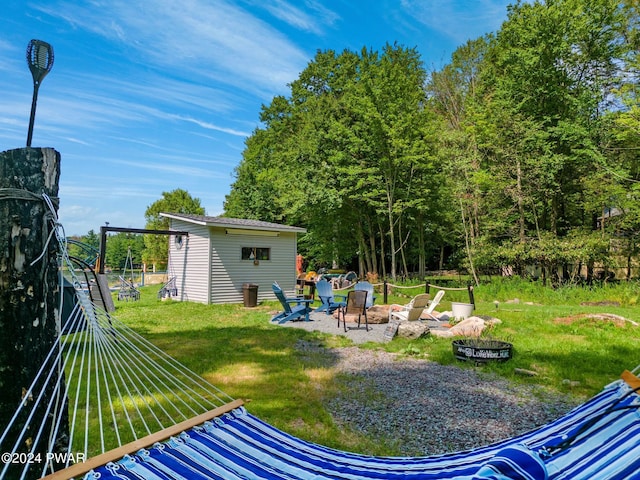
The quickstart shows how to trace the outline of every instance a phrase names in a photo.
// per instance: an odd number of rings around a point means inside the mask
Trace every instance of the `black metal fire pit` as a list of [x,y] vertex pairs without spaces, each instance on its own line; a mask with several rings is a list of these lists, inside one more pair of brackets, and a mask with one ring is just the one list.
[[504,361],[508,360],[512,357],[513,345],[507,342],[487,339],[474,339],[459,339],[452,342],[453,353],[456,359],[466,361],[474,361],[478,363],[483,363],[491,361]]

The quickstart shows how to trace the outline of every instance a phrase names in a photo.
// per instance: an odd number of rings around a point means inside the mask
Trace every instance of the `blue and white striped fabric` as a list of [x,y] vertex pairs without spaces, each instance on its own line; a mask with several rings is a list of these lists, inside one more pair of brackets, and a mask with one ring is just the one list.
[[307,442],[282,432],[241,409],[183,433],[179,436],[88,473],[85,480],[134,479],[154,480],[181,479],[197,480],[214,479],[390,479],[451,480],[512,479],[533,480],[580,479],[640,479],[640,419],[638,411],[639,397],[622,381],[610,385],[599,394],[554,422],[520,436],[474,450],[430,457],[375,457],[344,452]]
[[545,480],[548,478],[547,470],[540,456],[530,450],[524,446],[520,445],[506,447],[502,450],[492,459],[482,466],[475,474],[473,478],[475,480],[532,480],[530,479]]

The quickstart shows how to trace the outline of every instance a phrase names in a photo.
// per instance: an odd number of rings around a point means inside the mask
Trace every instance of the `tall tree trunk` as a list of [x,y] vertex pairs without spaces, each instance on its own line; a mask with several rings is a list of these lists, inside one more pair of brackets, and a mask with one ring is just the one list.
[[358,241],[358,275],[360,276],[364,275],[363,270],[367,269],[370,262],[371,253],[367,247],[367,243],[365,237],[362,222],[357,222],[355,228],[356,237]]
[[550,223],[550,231],[555,238],[557,235],[557,227],[559,212],[559,202],[557,196],[558,195],[554,195],[551,202]]
[[632,264],[634,248],[634,242],[633,235],[632,233],[629,237],[628,251],[627,258],[626,273],[625,277],[626,281],[630,281],[631,280],[632,270]]
[[469,239],[472,246],[475,244],[475,239],[480,237],[480,213],[479,202],[478,198],[474,194],[474,198],[471,211],[469,212],[470,216],[469,222],[468,222],[471,230],[470,231]]
[[388,204],[388,227],[390,246],[391,264],[390,268],[391,278],[395,280],[396,279],[397,269],[396,254],[397,256],[396,247],[396,243],[394,223],[394,217],[391,204]]
[[385,245],[384,236],[385,238],[384,230],[381,224],[378,224],[380,235],[380,260],[382,271],[383,278],[387,277],[386,263],[385,258]]
[[416,217],[416,221],[417,225],[416,227],[418,235],[418,275],[420,279],[425,279],[425,262],[426,264],[425,255],[426,250],[425,245],[424,220],[423,215],[419,213]]
[[[0,155],[0,227],[0,332],[0,425],[7,426],[20,402],[31,404],[37,396],[26,394],[58,336],[57,313],[61,286],[59,280],[56,236],[49,237],[51,214],[42,197],[43,192],[55,201],[57,200],[60,159],[59,153],[50,148],[28,148],[0,152]],[[2,445],[2,451],[10,451],[22,428],[28,423],[29,438],[21,442],[19,452],[30,452],[43,458],[52,451],[48,443],[54,420],[45,410],[49,403],[66,408],[65,399],[54,399],[55,381],[45,388],[45,396],[38,401],[33,419],[28,420],[28,412],[19,415],[16,427],[11,430]],[[69,425],[65,424],[54,441],[59,444],[67,443]],[[39,478],[43,464],[30,468],[27,478]],[[44,425],[44,433],[38,440],[35,434]],[[16,471],[10,470],[9,478],[20,478]],[[18,464],[16,468],[25,467]]]
[[522,173],[521,162],[519,158],[517,158],[516,162],[517,188],[516,192],[519,218],[519,239],[520,243],[525,243],[526,238],[525,235],[525,223],[524,196],[522,190]]
[[400,241],[399,251],[402,264],[402,268],[405,276],[408,278],[409,274],[409,271],[406,258],[405,249],[406,244],[408,239],[408,234],[406,240],[403,236],[401,216],[398,222],[398,237]]
[[369,228],[369,238],[371,257],[372,264],[371,267],[371,271],[376,274],[380,273],[379,272],[378,265],[378,258],[376,252],[376,233],[372,226],[370,218],[367,223]]
[[467,255],[469,261],[470,269],[476,285],[477,286],[479,285],[479,281],[474,268],[473,260],[471,252],[471,248],[469,234],[469,229],[467,226],[467,221],[465,217],[464,210],[464,206],[461,199],[460,203],[465,240],[465,243]]
[[359,263],[359,276],[365,275],[367,270],[371,267],[371,253],[367,246],[362,224],[362,222],[360,221],[356,223],[356,232],[358,243],[359,255],[358,253]]

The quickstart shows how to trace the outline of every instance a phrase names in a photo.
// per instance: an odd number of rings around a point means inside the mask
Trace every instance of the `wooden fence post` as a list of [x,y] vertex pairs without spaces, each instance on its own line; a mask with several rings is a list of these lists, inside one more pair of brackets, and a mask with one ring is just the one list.
[[[35,396],[25,395],[57,336],[56,318],[58,313],[60,291],[57,252],[57,240],[54,234],[49,241],[52,215],[42,196],[43,193],[49,196],[57,209],[58,182],[60,171],[60,154],[52,148],[26,148],[0,152],[0,420],[0,426],[6,427],[21,401],[26,404],[35,401]],[[20,452],[40,453],[44,457],[48,451],[47,444],[53,418],[44,412],[56,386],[54,382],[46,388],[45,397],[39,403],[40,407],[28,426],[29,435],[34,435],[20,445]],[[19,416],[17,423],[3,443],[2,450],[6,452],[5,445],[12,446],[27,421],[28,412]],[[43,463],[30,467],[27,478],[39,478]],[[68,434],[68,421],[56,439],[62,444]],[[35,435],[41,425],[45,425],[45,434],[35,443]],[[9,478],[14,478],[13,470],[9,470]],[[25,463],[16,465],[21,471]],[[59,404],[66,403],[66,399],[60,399]]]

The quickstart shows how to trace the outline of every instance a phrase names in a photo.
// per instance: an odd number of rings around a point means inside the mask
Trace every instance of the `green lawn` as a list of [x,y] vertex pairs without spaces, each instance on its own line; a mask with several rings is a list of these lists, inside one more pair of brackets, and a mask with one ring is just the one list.
[[[344,431],[336,426],[324,406],[340,386],[329,355],[302,354],[294,347],[301,339],[330,347],[347,345],[349,341],[343,338],[273,325],[268,320],[279,305],[268,302],[250,309],[237,305],[207,305],[157,300],[157,287],[144,287],[140,302],[116,302],[116,316],[175,358],[233,397],[247,400],[250,411],[266,421],[297,436],[332,447],[374,454],[395,454],[391,431],[389,441],[364,437],[360,433]],[[496,282],[475,290],[476,314],[494,316],[503,321],[490,332],[490,336],[512,342],[515,349],[514,357],[508,362],[480,367],[458,362],[453,358],[450,339],[424,338],[413,340],[396,339],[386,345],[366,344],[361,348],[378,348],[467,368],[479,368],[492,371],[513,381],[540,384],[554,391],[586,399],[617,378],[623,369],[630,369],[640,363],[640,328],[628,322],[621,326],[607,321],[587,319],[567,321],[567,317],[585,313],[613,313],[640,323],[640,309],[636,306],[639,285],[632,284],[596,289],[570,288],[557,290],[545,289],[527,282]],[[448,310],[451,301],[465,301],[466,292],[448,292],[438,310]],[[388,303],[407,303],[411,295],[421,292],[421,288],[390,296]],[[583,301],[619,302],[620,306],[580,306]],[[515,374],[516,368],[536,371],[539,376],[529,377]],[[521,303],[506,303],[517,297]]]

